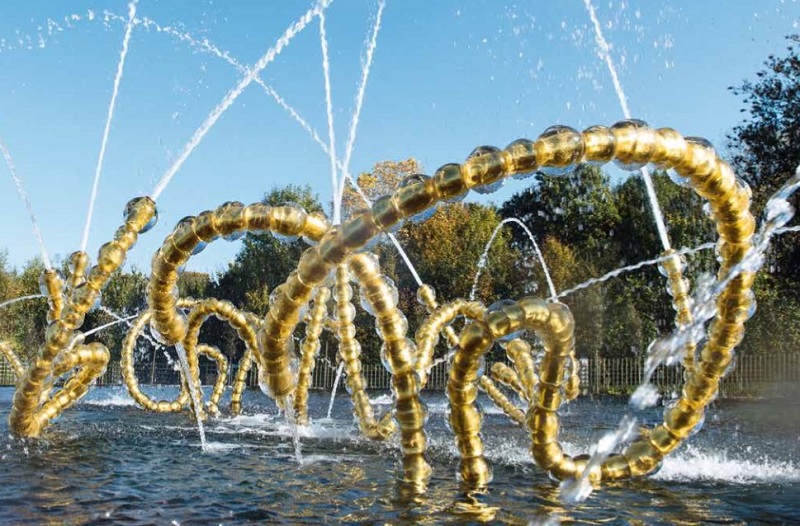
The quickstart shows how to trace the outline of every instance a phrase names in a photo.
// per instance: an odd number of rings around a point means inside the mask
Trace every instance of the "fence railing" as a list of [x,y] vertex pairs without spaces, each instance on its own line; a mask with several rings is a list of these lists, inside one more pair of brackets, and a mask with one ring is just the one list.
[[[773,355],[737,355],[735,366],[730,374],[720,382],[720,396],[753,395],[774,395],[789,387],[800,387],[800,354],[777,354]],[[642,382],[644,359],[640,358],[613,358],[583,359],[581,379],[582,391],[594,394],[622,394],[631,392]],[[669,366],[661,365],[656,370],[650,381],[662,392],[679,392],[683,384],[684,368],[679,364]]]
[[[800,353],[793,354],[759,355],[739,355],[733,372],[721,382],[720,395],[725,396],[750,395],[775,395],[792,387],[800,389]],[[586,394],[629,394],[641,383],[643,376],[643,358],[584,358],[580,360],[581,393]],[[176,385],[180,377],[174,365],[166,363],[136,365],[136,372],[140,384]],[[680,364],[669,366],[662,365],[656,371],[651,381],[663,393],[679,393],[683,382],[683,368]],[[369,389],[388,391],[391,386],[391,375],[380,365],[363,365],[362,372]],[[319,361],[313,371],[311,389],[331,390],[335,381],[336,368],[326,361]],[[448,376],[447,363],[441,363],[432,369],[425,390],[440,391],[446,387]],[[122,383],[119,362],[112,362],[97,383],[101,385],[112,385]],[[216,379],[216,365],[202,358],[200,362],[200,373],[202,384],[213,384]],[[14,385],[16,381],[13,370],[5,360],[0,359],[0,385]],[[248,375],[247,383],[249,387],[258,387],[258,381],[255,366]],[[228,370],[228,385],[232,382],[236,369],[236,364]],[[339,388],[343,390],[346,378],[342,377]]]

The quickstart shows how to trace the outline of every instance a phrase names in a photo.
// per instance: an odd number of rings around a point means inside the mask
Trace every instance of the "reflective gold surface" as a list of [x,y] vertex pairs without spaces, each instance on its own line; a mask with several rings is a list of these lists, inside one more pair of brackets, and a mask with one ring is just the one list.
[[[519,139],[502,150],[485,146],[462,165],[452,163],[375,201],[371,208],[337,227],[297,207],[231,202],[180,221],[153,257],[151,279],[147,289],[148,309],[137,318],[123,345],[122,372],[130,394],[141,406],[153,411],[177,411],[187,406],[191,382],[184,379],[181,395],[174,401],[155,401],[139,392],[132,359],[136,339],[148,323],[163,344],[185,346],[191,375],[198,377],[198,354],[205,354],[218,363],[218,381],[205,409],[216,414],[229,361],[219,352],[198,342],[199,329],[208,315],[218,315],[236,330],[247,350],[239,366],[231,398],[231,412],[239,412],[246,374],[253,362],[269,395],[283,408],[292,410],[299,425],[308,423],[308,391],[323,329],[333,330],[339,342],[338,355],[347,373],[346,383],[362,435],[383,441],[399,430],[404,484],[414,492],[424,492],[431,470],[425,458],[427,411],[418,394],[426,383],[441,334],[452,348],[447,387],[449,421],[460,457],[459,476],[466,491],[485,489],[492,477],[480,433],[483,418],[476,402],[479,386],[516,422],[529,430],[532,456],[537,464],[559,480],[578,475],[588,466],[586,456],[570,457],[558,442],[560,406],[578,396],[578,362],[575,351],[573,318],[564,304],[527,297],[495,308],[457,298],[439,305],[433,288],[422,284],[417,297],[429,313],[412,339],[391,282],[382,274],[376,257],[359,251],[374,237],[446,199],[457,198],[469,190],[541,168],[567,168],[580,162],[616,162],[630,167],[652,162],[685,178],[695,192],[709,202],[720,239],[721,277],[750,250],[756,222],[749,210],[750,194],[705,140],[683,137],[670,128],[654,129],[639,121],[625,121],[609,127],[595,126],[581,132],[562,126],[551,127],[535,140]],[[96,264],[87,271],[88,257],[81,251],[70,256],[70,274],[64,281],[54,271],[43,274],[42,285],[49,302],[47,339],[31,362],[23,365],[9,346],[1,343],[0,348],[19,380],[9,421],[13,434],[36,438],[47,424],[82,396],[108,363],[108,351],[99,344],[84,345],[78,329],[112,273],[123,263],[126,254],[155,213],[155,203],[144,197],[129,203],[124,224],[99,251]],[[685,347],[686,382],[680,398],[665,414],[664,422],[587,475],[593,481],[642,476],[654,470],[700,423],[741,338],[754,274],[744,273],[732,279],[717,301],[718,312],[700,349],[692,342]],[[268,231],[287,236],[303,236],[316,243],[303,253],[296,269],[273,293],[268,311],[259,316],[214,299],[195,301],[179,299],[177,289],[179,270],[198,249],[219,238]],[[394,409],[378,418],[367,396],[359,342],[355,339],[353,283],[376,321],[382,343],[381,356],[391,375]],[[664,263],[679,328],[692,324],[688,283],[677,255]],[[484,373],[484,356],[496,342],[504,348],[511,366],[494,364],[490,377]],[[545,349],[536,352],[515,334],[525,330],[537,333]],[[298,325],[304,321],[306,334],[297,357],[292,339]],[[517,407],[500,388],[508,388],[525,408]],[[63,387],[49,392],[60,375],[69,375]],[[459,332],[450,324],[459,315],[467,321]],[[331,295],[336,302],[330,313],[326,304]]]

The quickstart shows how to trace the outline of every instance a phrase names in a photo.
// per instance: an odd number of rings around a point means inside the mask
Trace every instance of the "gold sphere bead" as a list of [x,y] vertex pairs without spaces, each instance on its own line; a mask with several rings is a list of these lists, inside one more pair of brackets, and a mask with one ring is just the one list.
[[583,141],[585,149],[585,160],[589,162],[601,163],[605,163],[609,162],[613,159],[616,152],[616,140],[613,132],[607,126],[592,126],[582,132]]
[[436,171],[433,177],[437,194],[440,199],[452,199],[457,198],[465,193],[469,189],[462,177],[462,170],[460,165],[455,163],[450,163],[442,166]]
[[537,161],[540,167],[569,167],[582,161],[584,156],[584,145],[581,133],[570,127],[557,125],[547,129],[539,136],[534,145],[537,155]]

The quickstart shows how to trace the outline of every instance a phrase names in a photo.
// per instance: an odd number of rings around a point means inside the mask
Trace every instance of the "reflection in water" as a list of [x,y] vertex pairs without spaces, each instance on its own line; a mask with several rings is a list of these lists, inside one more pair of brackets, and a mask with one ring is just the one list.
[[[0,523],[95,522],[200,523],[282,522],[292,524],[347,523],[437,524],[494,523],[527,525],[584,524],[693,524],[714,521],[729,523],[797,523],[800,519],[796,504],[800,491],[798,398],[766,402],[721,402],[708,420],[708,431],[695,437],[689,447],[675,454],[659,475],[647,479],[603,485],[585,502],[572,506],[559,501],[558,486],[531,462],[528,436],[499,414],[487,413],[484,434],[495,478],[488,493],[468,496],[459,492],[457,452],[444,422],[444,396],[425,394],[431,410],[431,463],[435,470],[426,495],[405,497],[397,480],[398,445],[377,443],[359,438],[347,403],[335,408],[332,421],[313,423],[302,431],[306,454],[302,465],[295,464],[291,432],[284,419],[275,415],[274,406],[255,391],[245,394],[243,416],[212,419],[206,423],[210,451],[201,456],[196,427],[186,415],[169,414],[156,417],[128,404],[117,388],[99,388],[39,441],[2,440]],[[564,416],[565,440],[576,449],[583,449],[616,425],[624,399],[579,399]],[[311,394],[311,416],[324,417],[328,400],[324,394]],[[8,412],[12,389],[0,388],[0,412]],[[658,418],[660,408],[636,413],[641,422]],[[771,431],[776,418],[772,404],[783,414],[781,433]],[[0,436],[7,437],[6,422],[2,419]]]

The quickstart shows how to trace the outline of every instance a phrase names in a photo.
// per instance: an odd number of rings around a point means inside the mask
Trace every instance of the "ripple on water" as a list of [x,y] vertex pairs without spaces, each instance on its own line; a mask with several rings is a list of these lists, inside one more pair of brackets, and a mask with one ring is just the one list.
[[[201,453],[196,430],[185,414],[153,414],[111,401],[120,400],[118,390],[94,389],[91,403],[80,404],[62,416],[40,441],[9,440],[5,419],[0,419],[0,483],[4,489],[0,498],[0,523],[38,523],[79,516],[91,521],[146,523],[238,522],[328,523],[425,522],[460,524],[470,518],[454,513],[454,501],[459,495],[457,448],[443,420],[447,400],[440,394],[424,393],[425,402],[434,409],[429,424],[430,446],[428,458],[434,469],[428,495],[411,504],[396,495],[400,441],[379,444],[359,437],[348,403],[342,403],[332,420],[317,418],[326,413],[328,395],[311,393],[311,425],[303,429],[303,462],[295,463],[289,425],[257,392],[245,394],[245,415],[208,420],[210,452]],[[797,437],[790,433],[775,433],[763,423],[764,409],[729,403],[713,411],[704,430],[669,458],[656,477],[602,486],[582,505],[568,508],[560,504],[556,485],[531,461],[528,433],[491,411],[485,413],[483,434],[494,475],[491,491],[480,499],[486,506],[499,508],[496,521],[520,524],[544,520],[667,523],[718,520],[733,522],[797,522],[796,502],[800,496],[800,470],[797,466]],[[573,454],[587,451],[604,432],[615,427],[627,406],[611,399],[579,400],[564,413],[562,432],[564,449]],[[0,388],[0,411],[8,411],[10,396]],[[657,420],[659,409],[652,414],[641,414],[642,421]]]

